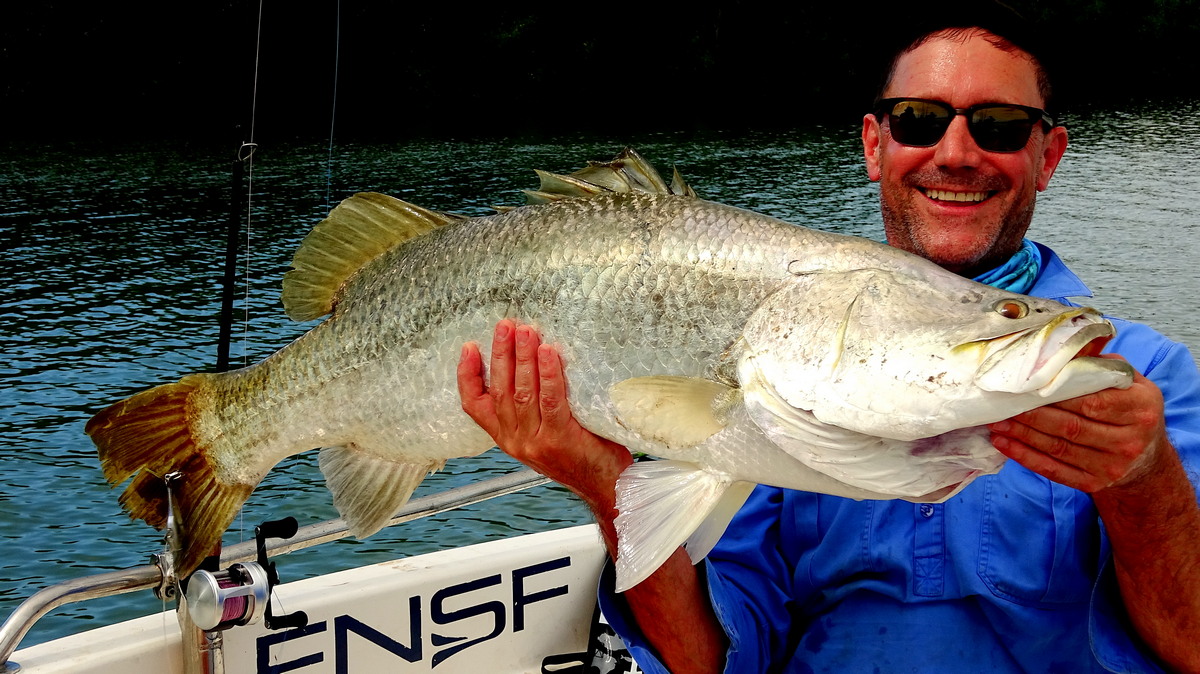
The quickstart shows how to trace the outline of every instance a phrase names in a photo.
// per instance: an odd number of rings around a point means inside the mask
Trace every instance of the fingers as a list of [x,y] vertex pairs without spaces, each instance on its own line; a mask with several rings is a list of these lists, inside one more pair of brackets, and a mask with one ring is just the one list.
[[[1093,420],[1063,407],[1048,406],[1020,414],[1009,422],[1016,431],[1019,440],[1044,449],[1047,453],[1068,461],[1071,454],[1084,447],[1103,447],[1120,434],[1121,426]],[[1003,432],[1002,427],[993,429]]]
[[1133,383],[1125,389],[1109,388],[1092,394],[1070,399],[1027,413],[1032,414],[1041,410],[1057,409],[1076,414],[1087,419],[1095,419],[1114,426],[1149,424],[1155,423],[1155,410],[1162,408],[1162,395],[1156,385],[1141,374],[1135,372]]
[[484,382],[482,357],[477,344],[470,342],[463,345],[456,372],[458,389],[463,409],[472,419],[494,438],[497,427],[497,421],[492,397],[488,392]]
[[1072,463],[1067,457],[1070,452],[1087,449],[1128,457],[1137,456],[1158,435],[1164,423],[1162,394],[1154,384],[1138,374],[1134,383],[1129,389],[1110,389],[1032,410],[1014,417],[1011,421],[1025,428],[1023,436],[1017,438]]
[[[514,332],[515,325],[511,320],[505,319],[495,325],[489,365],[490,377],[486,387],[490,395],[501,432],[516,427],[516,411],[513,398],[515,360],[514,356],[515,344]],[[500,440],[494,434],[493,439]]]
[[[534,328],[504,318],[495,327],[489,364],[490,379],[485,382],[482,370],[482,358],[477,344],[471,343],[464,345],[457,369],[458,388],[464,410],[503,448],[525,446],[541,434],[543,422],[541,414],[541,375],[539,365],[540,337]],[[551,390],[558,392],[550,407],[556,410],[565,409],[565,385],[560,362],[552,347],[543,347],[550,352],[553,367],[551,374],[554,379]],[[566,421],[571,419],[567,411]]]
[[540,393],[538,400],[542,422],[548,428],[561,429],[567,427],[573,419],[567,403],[567,388],[560,355],[554,347],[542,344],[537,351]]
[[[1059,483],[1087,493],[1092,493],[1132,479],[1141,474],[1155,455],[1147,451],[1128,455],[1107,451],[1103,449],[1076,445],[1058,437],[1035,430],[1021,424],[1010,424],[1004,434],[993,433],[992,443],[1001,452],[1030,470]],[[1004,427],[1003,422],[994,426]]]
[[1002,453],[1030,470],[1059,483],[1090,493],[1104,486],[1103,481],[1075,462],[1083,463],[1083,448],[1074,447],[1059,438],[1038,432],[1027,426],[1009,421],[992,424],[992,444]]
[[538,429],[542,422],[539,407],[539,370],[537,356],[541,338],[532,327],[525,325],[516,326],[514,341],[514,359],[515,363],[513,384],[512,401],[515,412],[515,420],[518,426],[530,430]]
[[572,415],[567,400],[567,383],[561,356],[553,346],[543,345],[536,329],[503,319],[495,328],[489,365],[490,379],[484,382],[482,358],[478,346],[472,342],[464,346],[457,369],[458,386],[463,408],[493,439],[501,450],[537,471],[561,483],[576,493],[599,515],[610,519],[613,515],[614,487],[617,477],[633,460],[625,447],[585,430]]
[[1139,376],[1130,388],[1122,390],[1112,389],[1029,411],[1011,419],[990,425],[993,445],[1001,452],[1030,469],[1060,483],[1090,492],[1134,479],[1145,471],[1157,457],[1156,447],[1166,442],[1161,394],[1152,383]]

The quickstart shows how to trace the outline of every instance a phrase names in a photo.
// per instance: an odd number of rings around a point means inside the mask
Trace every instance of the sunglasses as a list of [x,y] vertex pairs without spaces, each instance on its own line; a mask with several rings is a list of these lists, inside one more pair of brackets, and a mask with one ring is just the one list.
[[878,101],[874,115],[882,121],[884,114],[888,117],[891,135],[898,142],[906,146],[931,147],[938,143],[955,117],[960,114],[966,116],[969,133],[980,148],[988,152],[1009,153],[1019,151],[1025,147],[1035,124],[1042,123],[1047,131],[1055,125],[1054,119],[1043,109],[1013,104],[985,103],[962,109],[941,101],[911,98],[889,98]]

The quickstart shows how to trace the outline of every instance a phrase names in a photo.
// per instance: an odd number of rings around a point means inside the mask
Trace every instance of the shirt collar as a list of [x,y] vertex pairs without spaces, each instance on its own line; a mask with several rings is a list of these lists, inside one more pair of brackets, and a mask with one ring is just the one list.
[[1050,299],[1060,300],[1072,297],[1092,297],[1093,293],[1080,278],[1071,271],[1056,253],[1046,246],[1035,242],[1042,255],[1042,271],[1027,294]]

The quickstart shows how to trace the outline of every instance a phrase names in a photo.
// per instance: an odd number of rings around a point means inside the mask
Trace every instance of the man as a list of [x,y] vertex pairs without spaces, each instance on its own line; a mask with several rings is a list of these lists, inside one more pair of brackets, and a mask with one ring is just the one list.
[[[944,504],[919,506],[901,501],[857,501],[759,486],[706,562],[694,568],[680,549],[650,578],[617,598],[601,587],[604,609],[646,671],[1071,671],[1200,671],[1200,511],[1187,471],[1200,468],[1200,373],[1187,350],[1142,326],[1118,321],[1118,336],[1109,346],[1142,372],[1127,390],[1112,389],[1029,412],[991,426],[994,446],[1012,459],[998,475],[982,477]],[[1045,189],[1067,145],[1065,129],[1042,122],[1048,91],[1040,64],[1029,53],[980,28],[932,32],[898,55],[881,96],[885,106],[864,118],[862,135],[868,176],[879,183],[888,242],[970,277],[1002,265],[1014,290],[1054,298],[1088,294],[1050,249],[1024,242],[1037,191]],[[507,452],[576,492],[593,509],[611,553],[615,548],[613,493],[616,477],[632,460],[624,448],[581,429],[565,404],[566,383],[558,356],[529,328],[506,321],[497,326],[492,352],[490,390],[485,389],[478,347],[466,345],[458,374],[463,407]],[[988,128],[988,116],[1028,115],[1028,135]],[[982,103],[1006,105],[968,118]]]

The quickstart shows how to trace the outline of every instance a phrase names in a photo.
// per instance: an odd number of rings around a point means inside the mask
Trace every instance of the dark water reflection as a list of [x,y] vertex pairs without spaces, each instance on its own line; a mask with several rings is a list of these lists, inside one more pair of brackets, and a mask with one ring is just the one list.
[[[141,564],[159,546],[158,533],[126,518],[102,477],[82,424],[98,409],[122,396],[213,364],[225,228],[230,206],[230,148],[70,146],[50,149],[28,146],[0,152],[0,243],[6,292],[0,300],[0,396],[0,464],[5,469],[0,499],[0,615],[6,616],[19,600],[48,584],[89,573]],[[255,158],[246,267],[245,322],[236,329],[233,360],[252,363],[307,329],[285,320],[278,305],[278,282],[300,238],[327,212],[328,204],[359,190],[381,191],[433,208],[483,215],[490,204],[517,204],[516,190],[536,187],[531,167],[565,172],[631,144],[667,172],[674,163],[703,196],[760,211],[799,224],[880,239],[875,187],[865,180],[855,127],[772,134],[741,133],[631,138],[568,138],[534,142],[510,139],[336,146],[330,165],[326,146],[263,147]],[[1107,311],[1149,321],[1177,339],[1200,346],[1195,320],[1200,189],[1185,160],[1200,155],[1200,103],[1164,108],[1144,107],[1071,120],[1073,145],[1049,192],[1042,195],[1033,235],[1062,252],[1097,289],[1097,305]],[[280,562],[284,578],[294,579],[349,566],[588,521],[585,510],[560,488],[544,488],[396,528],[361,542],[349,541],[291,555]],[[267,477],[225,540],[248,538],[257,522],[290,514],[307,524],[336,516],[312,454],[288,459]],[[39,623],[26,645],[105,621],[161,610],[159,601],[146,593],[60,609]],[[419,495],[515,469],[513,461],[493,452],[481,458],[457,461],[424,483]]]

